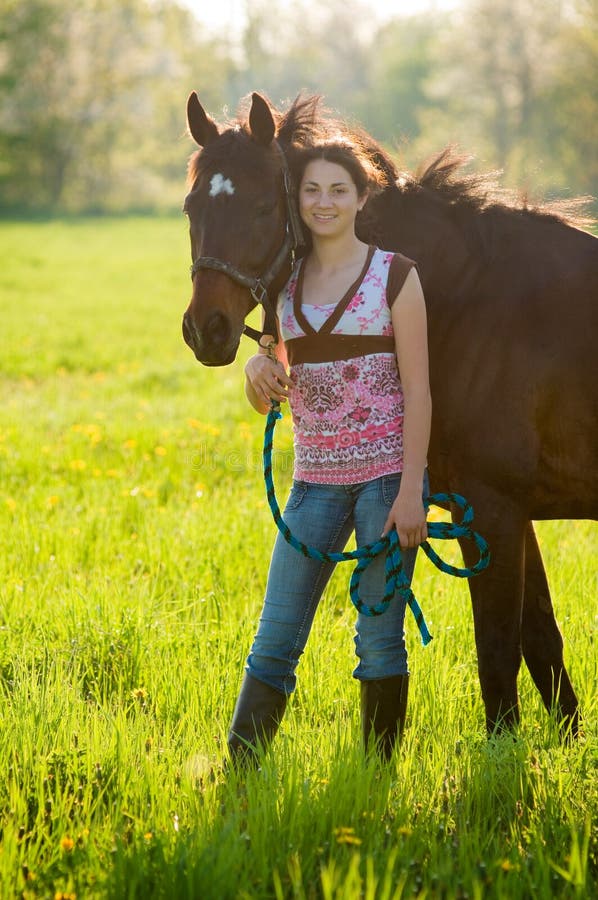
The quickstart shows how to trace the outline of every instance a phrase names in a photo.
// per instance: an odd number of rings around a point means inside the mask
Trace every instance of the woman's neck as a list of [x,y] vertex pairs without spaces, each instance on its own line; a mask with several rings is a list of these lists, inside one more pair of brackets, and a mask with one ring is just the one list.
[[311,250],[309,254],[310,268],[322,274],[333,273],[354,265],[358,261],[362,261],[367,253],[368,245],[362,242],[354,234],[346,238],[334,241],[328,240],[314,239]]

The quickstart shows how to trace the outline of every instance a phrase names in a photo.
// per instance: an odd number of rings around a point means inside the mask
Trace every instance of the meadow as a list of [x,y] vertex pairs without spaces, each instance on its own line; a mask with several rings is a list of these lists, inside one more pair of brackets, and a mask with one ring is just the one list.
[[[537,524],[570,670],[584,710],[584,737],[564,747],[523,665],[520,680],[522,723],[516,735],[486,740],[467,587],[439,572],[422,555],[413,585],[435,640],[423,649],[413,618],[407,620],[412,680],[408,727],[403,745],[388,768],[364,758],[360,744],[357,685],[353,679],[353,610],[347,596],[350,565],[337,568],[320,608],[287,717],[260,770],[242,778],[222,770],[226,731],[261,602],[274,528],[265,498],[260,462],[264,420],[248,407],[242,391],[244,361],[254,350],[247,340],[235,364],[223,369],[201,368],[181,340],[180,321],[190,293],[186,221],[167,217],[0,223],[0,306],[2,313],[0,384],[0,898],[86,898],[398,900],[402,898],[598,898],[596,581],[597,531],[594,522],[548,522]],[[291,429],[287,413],[276,430],[275,479],[282,500],[291,478]]]

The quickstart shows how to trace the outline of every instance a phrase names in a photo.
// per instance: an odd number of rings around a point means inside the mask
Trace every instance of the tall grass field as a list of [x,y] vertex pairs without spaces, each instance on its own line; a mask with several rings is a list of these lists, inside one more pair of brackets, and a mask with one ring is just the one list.
[[[412,676],[408,725],[404,742],[387,768],[364,756],[360,741],[358,686],[352,677],[354,612],[347,595],[351,564],[338,567],[321,604],[299,672],[299,686],[274,745],[257,770],[242,777],[222,770],[226,733],[260,608],[275,529],[266,501],[260,465],[264,420],[248,407],[243,393],[243,364],[255,347],[247,340],[234,364],[222,369],[201,368],[181,339],[180,319],[190,296],[188,240],[184,218],[82,220],[0,224],[0,550],[0,898],[86,898],[398,900],[402,898],[598,898],[596,581],[597,529],[593,522],[538,522],[538,533],[564,638],[566,660],[583,708],[584,737],[563,747],[524,666],[520,676],[522,723],[516,735],[486,740],[467,585],[437,571],[422,554],[413,585],[435,640],[424,649],[412,616],[406,618]],[[287,412],[275,433],[275,476],[281,503],[290,484],[293,440]],[[439,552],[460,561],[458,552],[443,545]]]

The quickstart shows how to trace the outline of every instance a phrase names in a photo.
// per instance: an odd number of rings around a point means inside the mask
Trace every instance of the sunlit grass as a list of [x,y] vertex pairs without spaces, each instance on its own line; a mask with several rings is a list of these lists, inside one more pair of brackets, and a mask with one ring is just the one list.
[[[189,294],[187,237],[183,220],[122,220],[0,225],[3,326],[0,420],[0,756],[4,777],[0,782],[0,897],[333,898],[596,896],[598,861],[596,750],[596,529],[591,523],[539,523],[538,531],[566,644],[566,660],[584,708],[586,737],[571,748],[562,747],[525,670],[520,679],[523,720],[517,739],[485,740],[467,585],[438,573],[424,557],[419,561],[414,586],[435,640],[422,648],[414,621],[407,619],[413,686],[404,748],[386,772],[364,760],[360,749],[357,686],[351,678],[353,613],[347,597],[348,569],[338,568],[327,591],[300,669],[300,685],[272,752],[243,782],[220,771],[225,735],[259,609],[274,531],[259,472],[263,422],[242,399],[242,367],[253,346],[245,344],[236,364],[221,370],[200,369],[180,338],[180,319]],[[276,432],[278,489],[282,499],[289,482],[290,424],[286,415]]]

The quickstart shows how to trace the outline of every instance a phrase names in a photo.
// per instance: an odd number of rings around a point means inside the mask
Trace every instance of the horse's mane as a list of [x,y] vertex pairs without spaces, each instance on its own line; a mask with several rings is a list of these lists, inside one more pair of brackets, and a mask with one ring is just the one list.
[[485,212],[510,215],[514,217],[528,216],[541,217],[579,228],[588,227],[596,221],[586,211],[593,198],[584,197],[531,202],[528,196],[501,186],[499,180],[500,172],[477,173],[464,171],[471,161],[471,157],[458,152],[453,146],[447,146],[431,158],[413,175],[401,174],[396,185],[406,195],[428,190],[441,202],[465,214]]
[[[413,174],[401,172],[390,154],[360,126],[350,124],[325,107],[320,96],[299,94],[283,112],[270,104],[277,128],[278,139],[289,155],[292,164],[294,154],[313,144],[340,137],[359,144],[366,149],[372,161],[382,173],[387,185],[398,190],[407,198],[425,192],[441,204],[452,208],[456,213],[477,218],[479,213],[506,214],[513,217],[530,216],[547,218],[578,228],[588,227],[596,221],[586,211],[593,198],[586,197],[530,203],[529,198],[501,186],[498,172],[477,173],[465,171],[472,159],[449,145],[437,153]],[[227,123],[218,143],[218,158],[250,150],[252,143],[248,123],[250,95],[241,101],[236,116]],[[190,157],[187,178],[191,184],[198,175],[203,160],[208,161],[209,153],[198,151]]]

